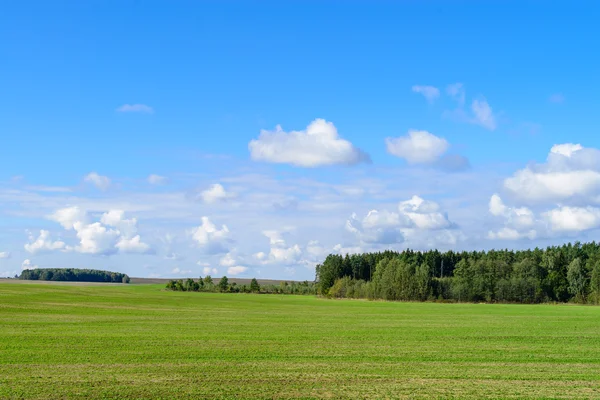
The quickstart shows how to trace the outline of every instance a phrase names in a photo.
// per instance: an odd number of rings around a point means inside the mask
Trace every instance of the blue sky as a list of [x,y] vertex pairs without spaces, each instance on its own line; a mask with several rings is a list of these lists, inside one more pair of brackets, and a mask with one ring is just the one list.
[[596,161],[598,147],[596,102],[599,34],[596,22],[600,9],[596,2],[427,1],[177,2],[144,1],[44,2],[22,1],[6,5],[0,17],[1,90],[0,95],[0,274],[19,272],[23,265],[113,268],[133,275],[170,277],[210,273],[274,278],[311,279],[314,265],[328,253],[410,248],[485,249],[496,247],[523,247],[592,239],[600,226],[600,169]]

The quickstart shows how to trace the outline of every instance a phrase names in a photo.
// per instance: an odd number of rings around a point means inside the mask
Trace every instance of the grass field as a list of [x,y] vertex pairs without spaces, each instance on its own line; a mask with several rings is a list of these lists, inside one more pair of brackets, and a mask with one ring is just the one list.
[[296,296],[191,293],[163,291],[163,285],[69,285],[0,283],[0,399],[208,398],[600,398],[600,307],[406,303],[393,303],[343,300],[338,301]]

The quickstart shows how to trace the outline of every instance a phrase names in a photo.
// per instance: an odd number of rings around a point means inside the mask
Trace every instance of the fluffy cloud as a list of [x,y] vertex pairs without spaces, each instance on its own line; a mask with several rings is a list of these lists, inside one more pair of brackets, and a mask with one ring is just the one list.
[[221,229],[219,229],[210,221],[209,217],[203,216],[201,225],[191,230],[191,234],[192,238],[206,253],[211,254],[225,253],[228,249],[228,244],[230,241],[230,231],[226,225],[222,225]]
[[152,184],[153,185],[160,185],[166,183],[167,179],[168,178],[158,175],[154,174],[150,174],[147,179],[148,183]]
[[512,228],[504,227],[496,232],[492,231],[488,232],[488,238],[494,240],[516,240],[520,239],[527,238],[532,240],[536,238],[537,234],[535,230],[531,230],[524,232],[520,232],[517,230]]
[[450,171],[456,171],[463,170],[469,167],[469,161],[464,157],[459,155],[445,154],[450,146],[447,141],[426,131],[422,131],[410,130],[406,136],[385,139],[387,152],[397,157],[405,159],[409,165],[426,165],[435,167]]
[[107,190],[111,183],[111,181],[108,177],[100,175],[96,172],[92,172],[90,173],[84,177],[84,182],[90,183],[92,184],[102,191]]
[[229,199],[235,197],[235,195],[231,193],[227,192],[221,184],[212,184],[209,188],[205,190],[200,193],[200,198],[206,203],[210,204],[215,203]]
[[546,212],[542,215],[547,219],[553,231],[567,231],[576,232],[583,231],[600,227],[600,209],[595,207],[572,207],[564,206]]
[[31,270],[36,269],[39,267],[36,265],[34,265],[30,259],[25,259],[22,263],[21,269],[24,270]]
[[438,137],[426,131],[422,131],[410,130],[408,135],[396,138],[387,138],[385,140],[388,153],[398,157],[406,159],[409,164],[430,164],[434,162],[447,151],[449,144],[445,139]]
[[228,253],[220,259],[219,264],[220,266],[227,267],[235,266],[238,262],[238,259],[232,253]]
[[4,252],[0,252],[0,259],[9,259],[11,257],[11,253],[6,251]]
[[46,252],[51,252],[55,250],[60,250],[66,247],[65,243],[61,241],[52,241],[50,237],[50,232],[46,230],[40,230],[40,233],[37,239],[31,234],[29,236],[30,243],[24,245],[25,250],[33,254],[41,253]]
[[227,274],[233,276],[235,276],[243,273],[247,271],[248,269],[247,267],[241,266],[232,266],[234,267],[229,267],[227,270]]
[[285,233],[273,230],[263,231],[263,235],[269,238],[270,246],[270,250],[268,254],[260,253],[255,254],[256,259],[261,259],[264,264],[270,263],[285,264],[287,265],[300,263],[303,255],[303,251],[298,244],[288,246],[284,237]]
[[74,230],[79,241],[79,246],[64,246],[65,250],[74,251],[87,254],[106,255],[117,253],[151,253],[152,249],[149,245],[142,242],[140,237],[137,233],[137,218],[125,219],[123,210],[110,210],[102,215],[99,222],[89,223],[89,216],[85,211],[76,206],[57,210],[49,218],[60,223],[66,230]]
[[337,130],[333,124],[322,119],[316,119],[309,125],[305,131],[292,131],[288,133],[282,130],[281,126],[277,126],[275,131],[262,130],[258,139],[252,140],[248,145],[252,160],[276,163],[283,163],[301,167],[315,167],[333,165],[352,165],[364,162],[370,162],[369,156],[359,149],[353,146],[350,142],[339,137]]
[[567,143],[552,146],[545,163],[530,165],[518,171],[511,177],[504,180],[504,188],[515,197],[521,200],[533,202],[547,202],[554,203],[568,200],[591,201],[600,193],[600,151],[592,148],[586,148],[578,144]]
[[218,270],[215,268],[211,268],[207,266],[203,268],[203,274],[206,275],[216,275],[218,274]]
[[185,270],[181,269],[178,267],[175,268],[171,270],[173,271],[170,271],[174,274],[181,275],[189,275],[193,273],[193,271],[189,270]]
[[153,108],[147,105],[143,104],[125,104],[121,106],[115,111],[125,113],[148,113],[150,114],[154,112]]
[[426,86],[416,85],[412,87],[412,91],[423,95],[429,103],[432,103],[439,97],[440,93],[439,89],[435,87],[431,86]]
[[451,244],[463,239],[462,234],[453,233],[448,231],[456,226],[449,221],[447,215],[441,212],[439,205],[434,202],[425,200],[418,196],[414,196],[410,199],[399,203],[397,212],[384,210],[370,210],[363,219],[358,219],[355,213],[346,223],[346,229],[358,237],[361,243],[373,245],[387,245],[401,243],[408,240],[412,246],[429,246],[436,241]]
[[535,239],[538,234],[537,230],[532,228],[538,223],[533,213],[528,207],[513,208],[506,206],[498,194],[491,195],[488,207],[490,213],[494,216],[503,218],[504,227],[496,231],[490,230],[487,235],[489,239],[510,240],[516,240],[524,238]]

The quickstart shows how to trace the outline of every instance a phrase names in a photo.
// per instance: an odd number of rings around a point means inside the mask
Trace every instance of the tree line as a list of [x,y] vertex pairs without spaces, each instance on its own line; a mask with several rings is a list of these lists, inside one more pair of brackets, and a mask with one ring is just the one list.
[[196,280],[190,278],[183,280],[170,280],[165,287],[170,290],[177,291],[206,292],[251,293],[276,294],[300,294],[304,295],[317,293],[316,285],[312,282],[305,281],[303,282],[282,282],[278,285],[271,284],[265,285],[260,285],[254,277],[248,285],[245,284],[239,285],[235,282],[230,283],[229,279],[225,275],[216,284],[210,275]]
[[332,254],[316,267],[317,292],[328,297],[420,301],[495,302],[518,303],[573,302],[600,304],[600,244],[594,242],[583,244],[577,242],[543,249],[537,248],[523,251],[501,250],[462,252],[441,252],[434,250],[423,252],[407,250],[401,252],[389,251],[341,256]]
[[89,269],[72,269],[68,268],[62,269],[55,269],[45,268],[41,269],[31,269],[23,270],[19,278],[23,280],[63,281],[92,282],[125,283],[129,283],[130,279],[128,275],[121,273],[108,271]]

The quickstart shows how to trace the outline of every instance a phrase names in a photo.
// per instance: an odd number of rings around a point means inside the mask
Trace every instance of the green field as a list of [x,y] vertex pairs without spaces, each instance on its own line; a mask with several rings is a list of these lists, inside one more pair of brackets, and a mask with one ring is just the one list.
[[28,283],[0,283],[0,399],[199,398],[600,398],[600,307],[584,306],[403,303],[335,300],[299,296],[168,292],[160,285],[103,285]]

